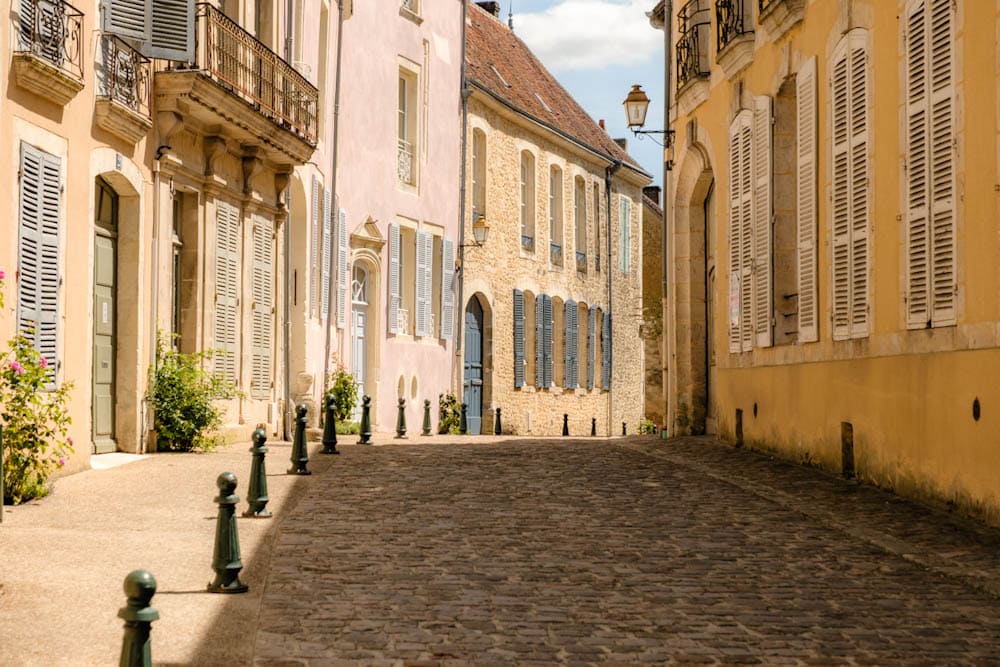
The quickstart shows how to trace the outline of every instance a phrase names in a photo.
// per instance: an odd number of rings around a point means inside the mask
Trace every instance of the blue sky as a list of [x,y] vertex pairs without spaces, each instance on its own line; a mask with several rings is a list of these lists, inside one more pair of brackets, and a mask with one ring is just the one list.
[[653,176],[655,185],[662,181],[662,148],[649,137],[637,138],[627,129],[622,103],[632,84],[641,84],[651,100],[646,129],[663,129],[663,33],[651,27],[646,14],[656,4],[656,0],[501,0],[502,20],[506,23],[513,2],[514,30],[577,101],[596,120],[604,118],[611,137],[628,137],[628,151]]

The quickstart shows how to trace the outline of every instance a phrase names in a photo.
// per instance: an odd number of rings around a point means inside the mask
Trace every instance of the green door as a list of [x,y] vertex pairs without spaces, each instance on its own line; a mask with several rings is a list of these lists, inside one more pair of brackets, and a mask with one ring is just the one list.
[[95,232],[94,315],[92,420],[93,424],[93,440],[96,454],[116,451],[115,434],[116,285],[116,265],[117,199],[113,191],[103,182],[99,181],[97,191],[97,206]]

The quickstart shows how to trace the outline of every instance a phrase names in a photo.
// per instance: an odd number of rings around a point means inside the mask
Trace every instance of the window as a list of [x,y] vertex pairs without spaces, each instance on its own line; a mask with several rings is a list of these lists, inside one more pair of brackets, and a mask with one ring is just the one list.
[[535,226],[535,162],[533,154],[526,150],[522,150],[520,158],[520,205],[521,227],[521,243],[523,249],[530,252],[534,250]]
[[563,266],[563,214],[562,169],[553,165],[550,169],[549,196],[549,224],[550,246],[550,263],[555,266]]
[[418,124],[417,81],[416,75],[410,71],[401,69],[398,82],[398,179],[400,183],[412,186],[416,184],[416,165]]
[[473,130],[472,185],[472,199],[473,211],[472,220],[473,224],[481,216],[486,216],[486,134],[479,128]]
[[181,257],[183,246],[181,230],[183,222],[183,206],[184,194],[176,193],[173,198],[172,205],[172,237],[171,288],[171,344],[174,349],[180,349],[181,321],[181,288],[182,272]]
[[832,280],[833,338],[837,340],[867,336],[869,319],[868,275],[868,231],[869,221],[868,198],[869,179],[868,154],[867,46],[864,32],[855,30],[842,40],[834,52],[830,80],[831,92],[832,164],[831,174]]
[[594,240],[595,244],[594,249],[595,271],[600,272],[602,251],[601,244],[601,225],[600,218],[601,208],[600,191],[598,183],[595,181],[593,185],[593,212]]
[[400,0],[400,5],[401,9],[414,15],[419,15],[420,9],[420,0]]
[[22,142],[21,147],[19,182],[18,263],[17,290],[17,329],[49,363],[47,388],[54,388],[58,356],[59,320],[60,242],[62,210],[61,179],[61,158]]
[[103,31],[138,41],[140,53],[148,57],[192,63],[195,59],[194,0],[105,0],[103,4]]
[[907,328],[919,328],[952,325],[956,323],[955,218],[955,188],[954,49],[953,42],[954,4],[952,0],[912,0],[907,7],[905,28],[906,106],[906,250],[907,284],[906,294]]
[[631,267],[631,200],[624,195],[619,195],[620,212],[619,235],[619,268],[621,272],[626,274],[630,273]]
[[237,347],[240,337],[239,298],[239,282],[241,263],[240,214],[238,208],[226,202],[218,201],[216,207],[216,249],[214,342],[215,352],[213,358],[216,372],[229,381],[239,384],[239,357]]
[[586,224],[586,202],[585,181],[580,175],[574,178],[574,206],[575,228],[575,255],[577,271],[586,273],[587,268],[586,249],[587,245]]

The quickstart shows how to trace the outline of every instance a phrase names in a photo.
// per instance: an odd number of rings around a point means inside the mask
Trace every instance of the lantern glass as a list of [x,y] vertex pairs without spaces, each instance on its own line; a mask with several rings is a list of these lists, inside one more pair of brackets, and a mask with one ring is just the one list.
[[489,227],[486,223],[484,216],[479,216],[473,226],[473,236],[475,241],[479,246],[485,243],[488,233]]
[[625,108],[627,119],[627,124],[630,129],[635,129],[640,128],[644,125],[649,105],[649,99],[639,85],[633,85],[623,104]]

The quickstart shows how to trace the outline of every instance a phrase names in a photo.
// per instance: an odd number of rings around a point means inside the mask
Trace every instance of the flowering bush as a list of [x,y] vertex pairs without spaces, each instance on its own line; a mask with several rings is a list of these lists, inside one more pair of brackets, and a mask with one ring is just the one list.
[[3,476],[4,502],[16,504],[45,495],[49,492],[48,478],[55,469],[65,465],[67,455],[73,451],[73,440],[67,433],[71,421],[67,406],[72,383],[66,381],[51,391],[45,390],[51,379],[48,360],[36,351],[26,337],[19,336],[9,342],[9,350],[0,367],[0,417],[4,423],[3,439],[4,455]]
[[328,387],[325,394],[332,396],[334,401],[334,414],[338,424],[343,423],[350,419],[358,402],[358,384],[353,375],[339,363],[336,370],[328,375]]
[[460,429],[460,418],[461,416],[460,403],[455,395],[450,392],[439,394],[439,419],[438,434],[458,434]]

